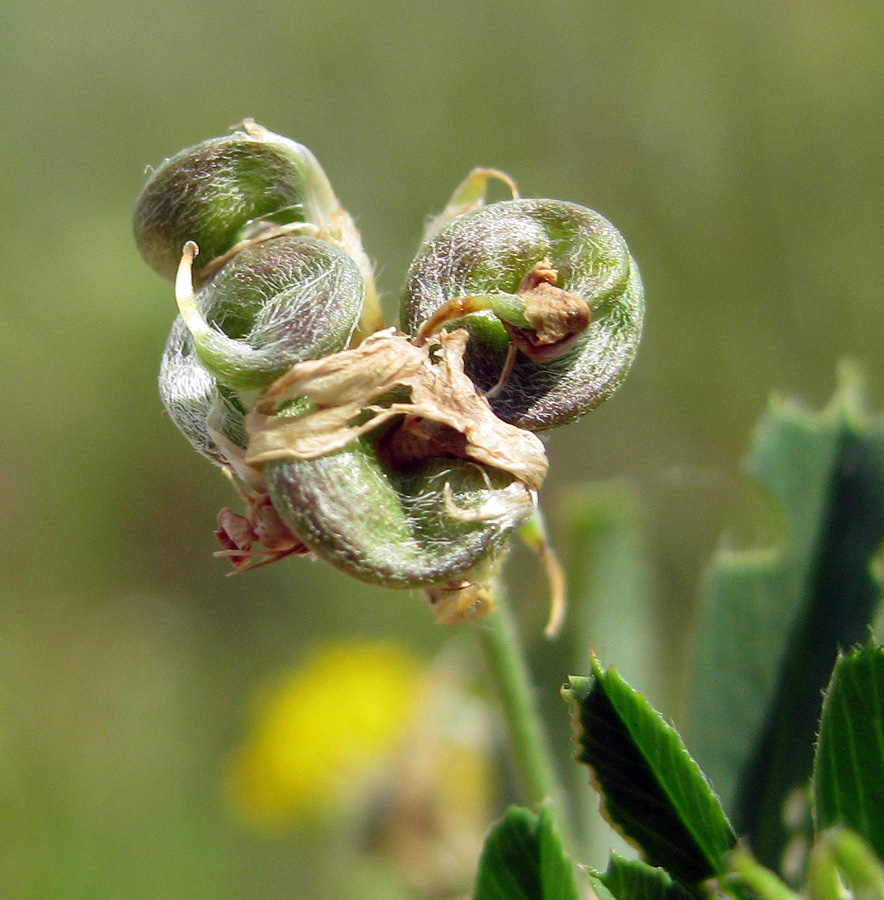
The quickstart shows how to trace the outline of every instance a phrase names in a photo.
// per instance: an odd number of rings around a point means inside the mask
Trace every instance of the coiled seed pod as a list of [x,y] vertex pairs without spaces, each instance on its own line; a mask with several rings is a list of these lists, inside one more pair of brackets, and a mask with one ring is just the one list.
[[132,225],[137,246],[144,260],[163,277],[174,280],[183,246],[188,240],[198,243],[205,265],[222,256],[241,241],[253,237],[266,227],[303,223],[323,226],[340,207],[325,174],[308,148],[273,133],[247,120],[242,129],[183,150],[160,165],[153,173],[139,196]]
[[407,275],[401,308],[402,328],[411,334],[426,335],[450,320],[469,331],[466,372],[489,397],[495,413],[507,422],[531,430],[541,430],[572,421],[607,398],[623,380],[636,351],[642,330],[643,292],[638,269],[618,231],[599,214],[575,204],[552,200],[520,199],[495,203],[457,216],[421,247]]
[[194,294],[189,276],[196,245],[188,244],[181,262],[176,294],[183,314],[176,319],[165,348],[159,379],[161,399],[174,422],[196,450],[220,465],[230,465],[230,458],[217,445],[217,431],[240,450],[247,446],[243,418],[247,402],[238,392],[261,388],[300,361],[325,356],[346,347],[362,308],[363,284],[357,265],[346,253],[328,242],[287,234],[243,248]]
[[[572,420],[607,397],[625,375],[640,336],[643,304],[639,275],[620,234],[598,214],[577,205],[547,200],[513,200],[484,207],[486,182],[493,177],[516,189],[510,178],[494,170],[476,170],[463,182],[442,214],[431,221],[409,275],[401,309],[405,334],[382,329],[370,267],[353,221],[339,205],[319,164],[307,149],[247,121],[242,130],[184,151],[164,163],[150,179],[137,204],[134,227],[140,253],[160,274],[174,279],[179,311],[164,353],[160,377],[161,398],[171,417],[196,450],[224,469],[247,506],[245,516],[223,509],[216,532],[223,555],[239,570],[310,551],[361,580],[397,587],[421,587],[440,621],[454,623],[484,613],[491,605],[490,580],[510,534],[531,520],[548,465],[543,444],[532,432]],[[547,561],[555,599],[553,625],[562,611],[561,579],[544,536],[538,532],[534,543]]]
[[347,346],[363,306],[364,284],[357,265],[347,253],[327,241],[286,235],[245,246],[194,294],[190,272],[196,248],[191,242],[186,245],[175,286],[179,309],[193,337],[196,352],[201,362],[220,382],[236,389],[262,388],[297,362],[327,355]]
[[[274,506],[284,522],[309,548],[336,567],[361,580],[397,588],[432,586],[470,570],[478,561],[500,551],[513,529],[524,522],[534,510],[533,499],[512,476],[464,461],[436,459],[402,469],[385,465],[372,439],[363,438],[343,451],[310,460],[272,463],[264,468],[264,480]],[[485,518],[477,507],[495,503],[499,514]],[[475,520],[469,514],[478,510]]]

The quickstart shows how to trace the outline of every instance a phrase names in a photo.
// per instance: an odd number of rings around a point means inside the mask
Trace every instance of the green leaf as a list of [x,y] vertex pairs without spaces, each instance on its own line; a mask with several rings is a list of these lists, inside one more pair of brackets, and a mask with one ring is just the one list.
[[628,898],[617,896],[607,887],[601,879],[601,873],[591,868],[588,872],[589,879],[592,890],[598,900],[628,900]]
[[538,815],[522,807],[511,807],[500,821],[493,827],[486,840],[479,864],[474,900],[579,900],[571,862],[566,856],[549,812],[545,809]]
[[867,646],[839,657],[824,701],[813,780],[814,820],[819,830],[836,825],[843,825],[853,830],[868,841],[879,857],[884,857],[884,648]]
[[653,867],[639,860],[629,860],[612,853],[606,873],[591,873],[590,877],[595,891],[599,893],[598,886],[601,885],[614,900],[690,900],[691,895],[663,869]]
[[594,784],[602,796],[603,809],[609,821],[640,849],[647,864],[662,867],[692,892],[699,883],[724,871],[725,858],[736,840],[720,804],[699,768],[687,752],[676,732],[654,711],[641,695],[632,690],[612,669],[602,670],[597,660],[593,658],[591,678],[572,677],[564,695],[576,704],[578,759],[590,767]]
[[717,788],[739,832],[747,838],[761,862],[776,868],[789,836],[781,813],[785,798],[796,787],[804,785],[811,773],[814,738],[820,712],[820,699],[839,648],[861,640],[880,600],[882,590],[872,574],[872,561],[884,537],[884,424],[867,421],[857,373],[844,369],[839,390],[827,409],[819,414],[779,400],[772,403],[756,437],[748,468],[781,510],[784,536],[780,547],[766,551],[719,552],[709,575],[699,636],[693,695],[691,742],[698,761]]

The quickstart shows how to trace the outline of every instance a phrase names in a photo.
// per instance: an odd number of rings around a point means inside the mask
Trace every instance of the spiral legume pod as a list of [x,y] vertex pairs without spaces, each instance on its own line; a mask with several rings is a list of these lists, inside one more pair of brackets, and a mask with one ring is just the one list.
[[237,390],[263,387],[301,360],[325,356],[346,346],[359,318],[364,296],[364,285],[355,262],[345,253],[327,241],[288,235],[257,243],[240,251],[194,294],[188,281],[193,245],[186,245],[177,291],[179,307],[192,334],[197,353],[204,365],[219,381]]
[[[263,387],[301,360],[323,357],[346,346],[359,317],[363,299],[363,283],[357,265],[344,251],[325,241],[288,234],[248,246],[234,256],[194,293],[190,284],[191,244],[183,257],[178,282],[179,303],[183,313],[174,324],[164,353],[160,377],[161,398],[174,422],[197,450],[217,462],[220,456],[208,428],[213,427],[242,449],[246,442],[242,419],[247,402],[242,393]],[[214,409],[214,423],[208,420]]]
[[163,277],[174,280],[184,243],[191,240],[198,243],[204,265],[226,254],[235,245],[260,233],[263,228],[301,223],[326,224],[339,207],[325,173],[307,148],[246,120],[241,129],[181,151],[157,167],[140,193],[132,223],[136,244],[144,260]]
[[[512,529],[524,522],[535,509],[532,501],[511,476],[459,460],[436,459],[400,470],[384,464],[372,439],[361,438],[344,450],[311,460],[272,463],[264,468],[264,479],[273,504],[283,521],[310,549],[337,568],[358,579],[397,588],[430,586],[466,572],[481,560],[501,550]],[[452,509],[469,511],[495,501],[506,514],[472,521],[452,515]]]
[[162,357],[158,382],[161,401],[170,418],[195,450],[218,466],[229,466],[228,456],[217,446],[217,438],[209,434],[209,421],[232,444],[242,450],[247,442],[244,425],[245,410],[242,403],[233,391],[220,385],[202,364],[196,354],[192,336],[180,315],[172,326]]
[[[496,392],[491,401],[494,411],[506,421],[526,429],[541,430],[572,421],[607,398],[623,380],[635,354],[641,334],[644,305],[640,274],[620,233],[598,213],[575,204],[552,200],[520,199],[495,203],[458,216],[421,247],[408,273],[401,306],[402,328],[413,334],[447,304],[462,298],[481,298],[482,311],[469,311],[453,324],[470,332],[466,361],[467,372],[482,390]],[[540,268],[553,273],[545,282],[573,297],[581,298],[589,309],[589,324],[560,355],[537,361],[519,351],[510,372],[506,372],[514,332],[531,333],[520,313],[519,297],[530,274]]]
[[457,190],[442,215],[432,220],[408,277],[400,315],[405,333],[382,329],[370,265],[357,231],[310,150],[247,121],[233,135],[204,142],[167,160],[152,174],[136,206],[134,229],[139,251],[158,273],[174,280],[179,311],[164,352],[160,376],[160,397],[174,422],[197,451],[226,470],[246,505],[246,516],[225,509],[219,517],[220,552],[239,570],[308,551],[361,580],[396,587],[421,587],[442,622],[458,622],[487,610],[491,602],[488,585],[510,534],[531,519],[548,465],[543,444],[532,432],[571,421],[612,393],[626,373],[640,337],[643,303],[639,273],[620,234],[598,214],[577,205],[548,200],[514,200],[483,206],[489,177],[516,186],[496,170],[475,170]]

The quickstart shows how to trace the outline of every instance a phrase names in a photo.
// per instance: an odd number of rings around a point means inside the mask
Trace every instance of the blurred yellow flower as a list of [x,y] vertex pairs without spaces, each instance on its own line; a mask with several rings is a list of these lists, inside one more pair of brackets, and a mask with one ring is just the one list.
[[260,697],[246,741],[232,761],[226,784],[234,807],[247,822],[272,829],[293,820],[324,820],[358,802],[390,759],[421,696],[425,672],[423,665],[402,647],[390,642],[338,641],[315,649],[298,668],[289,671]]
[[362,834],[363,850],[374,849],[394,861],[399,875],[425,895],[442,896],[467,889],[491,818],[495,780],[492,753],[495,719],[483,701],[465,687],[468,669],[458,654],[448,653],[429,665],[393,642],[336,641],[312,651],[300,666],[284,674],[259,694],[251,726],[228,771],[227,788],[233,805],[246,822],[272,831],[294,823],[340,822],[346,813]]

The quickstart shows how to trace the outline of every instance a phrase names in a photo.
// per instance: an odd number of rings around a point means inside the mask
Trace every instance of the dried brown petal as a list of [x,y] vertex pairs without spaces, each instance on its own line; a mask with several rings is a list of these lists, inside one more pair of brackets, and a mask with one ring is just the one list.
[[[407,417],[404,425],[419,441],[428,438],[443,441],[443,455],[453,455],[511,473],[531,491],[539,489],[548,468],[544,445],[535,435],[500,420],[463,370],[463,357],[468,336],[464,330],[442,333],[426,346],[416,347],[407,337],[390,329],[370,336],[360,346],[322,359],[299,363],[264,391],[245,421],[250,440],[246,455],[248,465],[259,466],[274,460],[315,458],[340,450],[364,434],[397,417]],[[314,407],[299,416],[272,415],[283,404],[302,397],[310,401]],[[445,439],[443,431],[426,423],[444,426],[462,436],[462,440]],[[407,389],[410,398],[390,400],[390,395]]]
[[481,618],[488,614],[493,608],[493,592],[489,583],[481,580],[473,580],[468,573],[462,577],[422,589],[423,593],[437,621],[444,625],[455,625]]
[[216,556],[228,558],[236,572],[252,569],[292,555],[305,555],[310,551],[285,525],[272,505],[267,494],[244,495],[248,507],[246,516],[224,508],[219,514],[215,535],[222,549],[216,552]]

